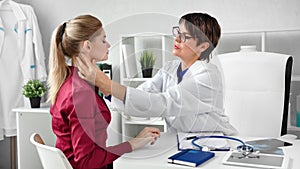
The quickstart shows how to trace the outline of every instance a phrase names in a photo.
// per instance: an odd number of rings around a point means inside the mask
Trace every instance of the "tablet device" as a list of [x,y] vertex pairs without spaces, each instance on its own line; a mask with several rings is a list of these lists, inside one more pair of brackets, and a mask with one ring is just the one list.
[[287,142],[283,141],[278,139],[272,138],[268,139],[263,139],[257,140],[247,141],[246,143],[254,146],[263,147],[261,146],[268,147],[278,147],[291,146],[294,144]]
[[225,156],[223,160],[223,164],[232,165],[245,166],[261,168],[269,168],[280,169],[287,168],[289,158],[285,156],[281,155],[268,154],[264,154],[260,153],[256,155],[257,154],[252,154],[248,157],[243,156],[242,153],[235,151],[229,151]]
[[263,154],[271,154],[284,155],[283,150],[280,148],[278,147],[291,146],[294,144],[288,142],[282,141],[278,139],[272,138],[268,139],[265,139],[255,140],[244,142],[253,146],[254,150],[254,151],[258,151]]

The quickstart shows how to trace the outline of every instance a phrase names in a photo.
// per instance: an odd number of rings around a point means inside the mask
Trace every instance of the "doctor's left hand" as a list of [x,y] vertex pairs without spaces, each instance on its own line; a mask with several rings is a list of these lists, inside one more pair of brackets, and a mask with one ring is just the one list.
[[83,79],[87,81],[91,84],[97,86],[102,93],[107,96],[111,94],[111,88],[112,80],[107,77],[107,75],[98,68],[94,60],[91,61],[88,57],[82,54],[78,56],[80,57],[76,57],[76,64],[79,70],[78,75]]

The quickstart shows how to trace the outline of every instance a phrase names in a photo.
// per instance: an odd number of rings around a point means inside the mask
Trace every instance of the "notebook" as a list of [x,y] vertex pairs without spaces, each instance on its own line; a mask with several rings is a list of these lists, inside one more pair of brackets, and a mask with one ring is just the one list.
[[[179,132],[177,133],[178,145],[178,150],[191,149],[198,149],[198,147],[194,146],[192,143],[193,138],[196,136],[224,136],[224,134],[220,132],[209,132],[193,133],[189,133]],[[194,142],[197,144],[203,147],[207,147],[210,150],[217,150],[222,151],[220,150],[226,151],[230,150],[230,146],[227,140],[226,139],[214,138],[204,138],[196,141]]]
[[189,150],[184,150],[177,153],[168,158],[168,162],[173,164],[177,164],[191,166],[196,167],[201,164],[215,156],[216,155],[212,152],[207,152],[199,150],[195,150],[187,149]]

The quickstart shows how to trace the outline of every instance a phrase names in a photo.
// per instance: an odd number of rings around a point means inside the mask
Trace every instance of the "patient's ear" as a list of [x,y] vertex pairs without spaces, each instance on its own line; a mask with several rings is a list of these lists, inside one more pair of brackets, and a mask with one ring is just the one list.
[[83,43],[82,50],[87,53],[89,53],[91,48],[90,45],[90,41],[88,40],[87,40],[83,41]]

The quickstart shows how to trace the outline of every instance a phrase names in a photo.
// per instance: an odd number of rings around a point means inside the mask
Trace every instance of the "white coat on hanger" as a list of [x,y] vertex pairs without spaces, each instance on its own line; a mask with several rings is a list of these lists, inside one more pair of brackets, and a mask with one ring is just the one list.
[[[2,67],[0,67],[0,71],[9,71],[13,71],[21,77],[15,82],[8,82],[4,80],[0,82],[0,130],[4,130],[4,135],[8,136],[12,136],[16,135],[16,130],[15,115],[11,110],[12,108],[24,106],[25,102],[25,107],[29,107],[29,99],[22,96],[21,88],[29,79],[38,79],[46,82],[47,75],[46,72],[44,51],[43,49],[40,31],[38,25],[36,16],[31,6],[17,3],[11,0],[0,1],[0,10],[5,10],[0,12],[7,17],[0,16],[0,62],[9,61],[8,58],[17,63],[10,62],[11,67],[6,67],[6,70]],[[10,42],[9,39],[14,39],[16,44],[12,44],[9,48],[3,48]],[[7,83],[18,84],[11,87],[3,83]],[[7,16],[11,16],[15,20],[9,20]],[[8,22],[16,22],[14,23],[9,23],[9,27],[6,27]],[[11,50],[13,54],[9,54]],[[8,34],[9,30],[11,34]],[[15,90],[11,89],[15,87]],[[7,94],[9,92],[12,94]]]

